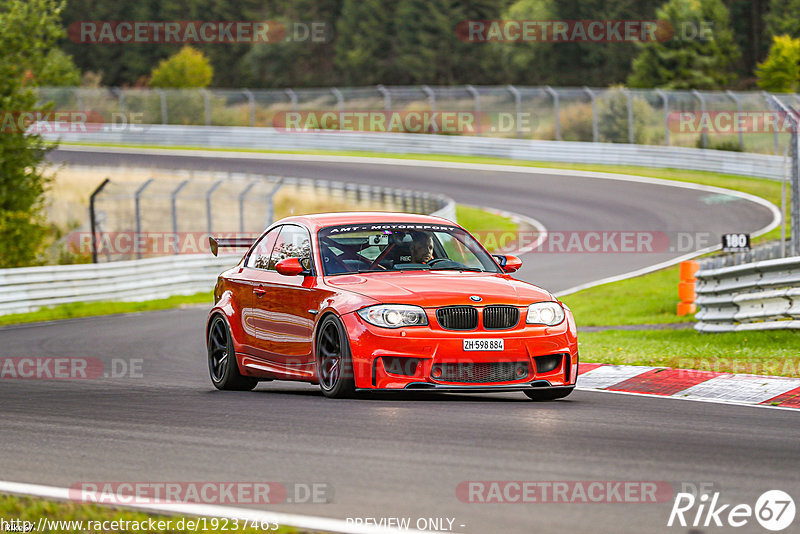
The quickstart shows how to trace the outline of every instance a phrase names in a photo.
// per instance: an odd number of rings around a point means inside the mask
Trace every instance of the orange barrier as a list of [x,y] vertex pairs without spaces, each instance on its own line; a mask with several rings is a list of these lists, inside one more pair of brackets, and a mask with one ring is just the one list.
[[696,280],[695,275],[699,269],[699,263],[693,260],[685,261],[680,264],[680,281],[678,285],[678,294],[680,301],[677,307],[677,315],[682,316],[696,313],[696,289],[695,291]]

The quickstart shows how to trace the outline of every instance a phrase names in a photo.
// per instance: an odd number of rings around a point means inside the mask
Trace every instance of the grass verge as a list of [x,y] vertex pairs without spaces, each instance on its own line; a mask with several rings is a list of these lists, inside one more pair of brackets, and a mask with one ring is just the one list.
[[703,334],[690,330],[666,330],[632,331],[613,330],[579,334],[581,361],[623,365],[663,366],[684,369],[695,369],[711,371],[776,376],[800,377],[800,358],[798,354],[800,346],[800,333],[792,331],[767,331]]
[[[272,524],[265,529],[255,528],[248,522],[247,528],[242,528],[244,522],[239,522],[239,528],[234,528],[233,520],[174,516],[165,516],[83,503],[54,501],[36,498],[5,495],[0,495],[0,516],[4,521],[17,520],[32,523],[31,529],[37,529],[41,518],[61,522],[56,524],[50,523],[44,531],[49,532],[81,534],[111,532],[140,534],[144,532],[153,533],[193,533],[198,531],[225,532],[239,532],[251,534],[262,534],[269,532],[280,534],[289,534],[310,532],[291,527],[277,526]],[[170,528],[150,528],[151,521],[157,524],[163,522],[160,526],[166,526]],[[106,523],[104,527],[102,522],[118,522],[113,529],[111,523]],[[135,528],[133,523],[146,528]]]
[[[171,309],[186,305],[199,304],[206,304],[210,306],[213,299],[209,291],[187,296],[174,296],[162,299],[134,302],[88,302],[67,304],[41,309],[33,312],[18,314],[0,315],[0,325],[7,325],[94,316]],[[460,224],[472,232],[501,229],[511,231],[516,231],[517,227],[509,218],[494,214],[475,207],[457,205],[456,210],[457,218]]]
[[578,326],[595,326],[656,324],[694,321],[694,316],[676,316],[678,297],[679,266],[674,266],[645,275],[617,282],[610,283],[583,290],[561,298],[572,309]]

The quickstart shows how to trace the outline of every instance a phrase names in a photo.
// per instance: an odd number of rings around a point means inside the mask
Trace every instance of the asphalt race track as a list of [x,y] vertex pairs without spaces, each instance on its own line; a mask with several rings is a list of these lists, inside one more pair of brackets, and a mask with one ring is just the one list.
[[[461,532],[689,532],[688,528],[666,526],[673,499],[655,504],[472,504],[459,501],[455,490],[462,481],[664,481],[680,492],[682,484],[712,484],[724,503],[753,505],[764,490],[781,489],[796,497],[800,488],[800,424],[794,411],[580,391],[553,403],[531,403],[523,394],[375,396],[337,402],[323,398],[316,387],[283,383],[262,383],[254,393],[216,392],[208,380],[203,335],[205,309],[185,309],[0,328],[0,357],[63,356],[100,358],[109,370],[113,359],[141,359],[141,376],[62,381],[4,380],[0,387],[0,479],[66,487],[82,481],[242,481],[331,484],[331,503],[270,505],[270,510],[337,518],[366,517],[455,518],[454,529]],[[114,155],[56,151],[50,158],[85,164],[139,164],[168,167],[228,169],[342,180],[444,192],[464,203],[487,205],[531,216],[555,230],[753,231],[768,225],[773,215],[763,206],[736,199],[709,199],[707,192],[651,185],[538,174],[496,173],[400,166]],[[555,291],[639,268],[679,255],[675,252],[659,254],[528,254],[521,277]],[[737,532],[765,532],[754,520]]]

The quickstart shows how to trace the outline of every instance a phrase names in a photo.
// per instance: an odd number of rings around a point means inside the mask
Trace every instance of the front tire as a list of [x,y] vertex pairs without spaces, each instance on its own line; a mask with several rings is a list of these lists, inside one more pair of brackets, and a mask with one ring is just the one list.
[[322,321],[319,328],[316,343],[316,351],[317,369],[319,384],[323,394],[330,398],[345,398],[353,396],[355,389],[352,360],[349,344],[345,329],[340,320],[334,315],[328,315]]
[[551,401],[566,397],[571,394],[574,388],[555,388],[553,389],[546,389],[540,390],[536,389],[526,390],[524,392],[531,400],[543,402],[544,401]]
[[211,380],[214,386],[220,390],[248,391],[253,389],[258,383],[257,379],[241,375],[237,364],[233,342],[227,322],[217,314],[212,321],[209,329],[207,342],[209,371]]

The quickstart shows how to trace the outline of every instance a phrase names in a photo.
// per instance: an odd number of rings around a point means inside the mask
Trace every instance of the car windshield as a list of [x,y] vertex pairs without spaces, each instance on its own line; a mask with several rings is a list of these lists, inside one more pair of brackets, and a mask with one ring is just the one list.
[[377,223],[334,226],[321,229],[318,234],[323,273],[329,275],[352,273],[421,270],[444,270],[490,272],[501,272],[496,263],[470,234],[457,226],[407,223]]

